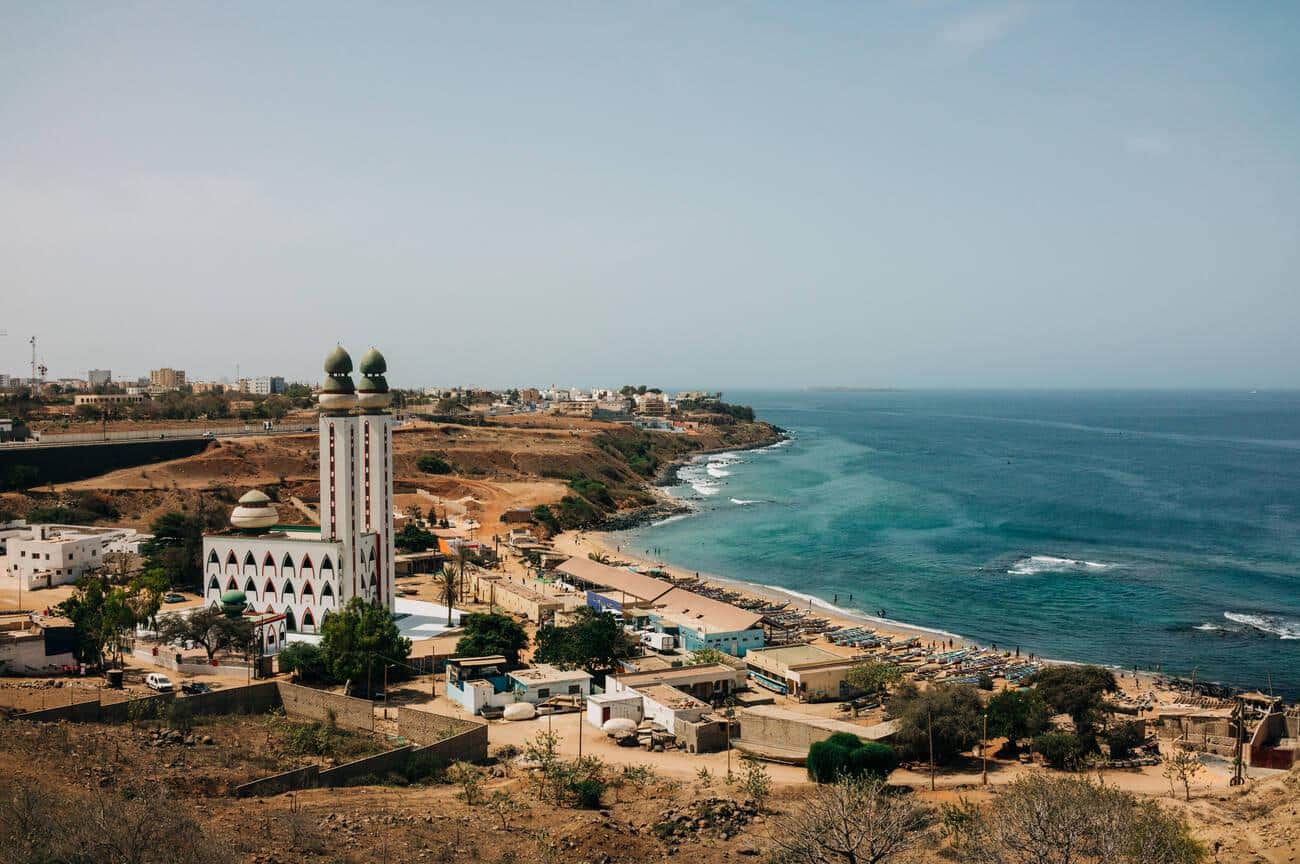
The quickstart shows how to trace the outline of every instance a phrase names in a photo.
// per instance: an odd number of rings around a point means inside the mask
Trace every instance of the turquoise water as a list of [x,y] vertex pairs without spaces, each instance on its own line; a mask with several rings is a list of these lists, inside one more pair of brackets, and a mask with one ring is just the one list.
[[659,558],[672,564],[794,591],[855,611],[932,628],[1055,658],[1150,668],[1253,687],[1300,696],[1300,393],[1122,393],[755,392],[727,394],[794,434],[785,446],[709,457],[686,467],[672,493],[699,505],[699,513],[619,535],[634,550],[657,549]]

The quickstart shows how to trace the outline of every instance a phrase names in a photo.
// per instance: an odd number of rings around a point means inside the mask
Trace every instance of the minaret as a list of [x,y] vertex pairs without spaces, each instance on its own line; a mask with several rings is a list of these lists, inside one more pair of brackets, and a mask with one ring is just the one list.
[[342,541],[344,560],[338,563],[340,567],[339,602],[343,603],[352,597],[365,595],[358,578],[356,507],[356,418],[349,413],[358,403],[351,375],[353,366],[350,355],[339,345],[327,356],[324,365],[326,376],[319,397],[321,410],[319,447],[320,489],[319,515],[322,540]]
[[385,378],[386,362],[382,354],[373,347],[362,358],[359,368],[362,375],[357,400],[361,413],[357,419],[359,438],[357,452],[360,463],[357,508],[361,533],[375,533],[375,561],[371,571],[374,590],[374,601],[392,610],[395,588],[393,520],[392,417],[387,410],[391,402],[391,395]]

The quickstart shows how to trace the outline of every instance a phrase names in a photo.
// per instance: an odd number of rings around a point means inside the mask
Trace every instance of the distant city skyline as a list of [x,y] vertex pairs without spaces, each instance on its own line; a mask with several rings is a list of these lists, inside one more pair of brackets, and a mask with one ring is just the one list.
[[0,373],[27,376],[32,334],[51,378],[175,366],[197,380],[260,374],[318,383],[323,355],[337,340],[358,357],[372,343],[390,359],[393,386],[651,383],[675,389],[852,386],[919,388],[1300,387],[1300,252],[1300,6],[997,1],[861,4],[532,5],[367,7],[339,3],[9,4],[0,14],[0,346]]

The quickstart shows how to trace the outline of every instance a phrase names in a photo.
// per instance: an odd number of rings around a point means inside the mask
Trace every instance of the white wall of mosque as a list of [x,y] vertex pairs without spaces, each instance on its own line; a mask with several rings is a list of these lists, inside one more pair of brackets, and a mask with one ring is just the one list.
[[285,615],[288,632],[318,633],[325,616],[344,605],[355,595],[372,603],[377,594],[376,566],[377,538],[374,533],[360,536],[355,549],[356,561],[351,561],[342,541],[281,538],[264,536],[214,535],[204,537],[204,597],[210,603],[219,602],[221,594],[229,590],[244,591],[251,609]]

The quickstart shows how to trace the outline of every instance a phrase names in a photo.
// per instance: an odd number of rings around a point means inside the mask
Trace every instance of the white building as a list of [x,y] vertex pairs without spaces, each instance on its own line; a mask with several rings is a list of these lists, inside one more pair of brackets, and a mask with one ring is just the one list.
[[132,529],[49,524],[29,525],[19,522],[0,528],[0,555],[4,563],[3,574],[6,578],[16,580],[23,590],[31,590],[72,583],[87,573],[100,569],[108,552],[138,552],[140,542],[148,537]]
[[382,355],[372,348],[361,361],[361,387],[353,387],[351,357],[339,346],[325,360],[327,377],[319,395],[320,527],[278,526],[276,510],[265,494],[255,491],[245,495],[231,517],[232,531],[204,536],[204,596],[209,604],[219,603],[227,592],[243,592],[248,609],[285,616],[287,632],[318,633],[325,617],[355,597],[394,610],[394,555],[392,488],[392,417],[386,410],[391,398],[384,375],[387,366]]

